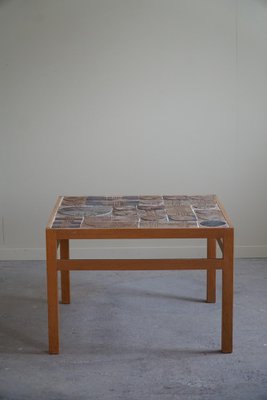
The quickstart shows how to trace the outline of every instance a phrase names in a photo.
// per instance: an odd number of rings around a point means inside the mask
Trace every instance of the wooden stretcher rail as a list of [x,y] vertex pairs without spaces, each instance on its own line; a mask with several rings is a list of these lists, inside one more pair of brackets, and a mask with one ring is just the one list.
[[74,259],[70,260],[57,260],[57,269],[61,271],[70,270],[181,270],[185,269],[192,270],[197,270],[201,269],[205,270],[212,269],[222,269],[223,259]]

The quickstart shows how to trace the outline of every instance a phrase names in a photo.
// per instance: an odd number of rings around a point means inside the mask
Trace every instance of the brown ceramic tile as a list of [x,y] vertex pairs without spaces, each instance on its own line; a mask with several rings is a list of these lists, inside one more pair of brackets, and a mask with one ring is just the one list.
[[167,229],[172,228],[170,229],[191,228],[197,228],[198,226],[196,221],[168,221],[170,222],[160,220],[158,221],[141,221],[139,225],[141,229],[142,228],[150,228]]
[[196,216],[191,207],[186,205],[179,205],[181,206],[177,206],[167,207],[166,209],[169,220],[180,221],[196,221]]
[[220,210],[208,209],[202,209],[200,210],[195,210],[196,215],[199,220],[224,220],[224,217],[221,211]]
[[67,196],[63,198],[61,205],[64,206],[72,206],[76,207],[77,206],[81,206],[86,204],[86,197],[75,197]]
[[100,229],[131,228],[138,228],[138,218],[132,217],[111,216],[113,217],[108,218],[106,217],[102,218],[94,217],[86,217],[83,222],[82,227],[83,228],[96,228]]

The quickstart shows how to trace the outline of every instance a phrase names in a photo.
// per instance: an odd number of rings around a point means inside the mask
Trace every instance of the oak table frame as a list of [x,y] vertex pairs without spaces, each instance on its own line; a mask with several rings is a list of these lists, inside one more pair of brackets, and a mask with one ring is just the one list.
[[[63,197],[59,196],[46,228],[47,281],[48,320],[49,354],[59,354],[59,309],[58,286],[58,272],[61,272],[61,298],[63,304],[70,304],[70,270],[79,270],[207,270],[207,293],[206,302],[211,303],[216,303],[216,270],[222,270],[222,306],[221,349],[222,353],[231,353],[233,349],[233,299],[234,229],[231,221],[217,197],[216,200],[227,222],[227,227],[204,228],[200,227],[194,228],[164,228],[158,229],[154,228],[136,229],[130,228],[98,229],[52,228],[54,218]],[[70,259],[69,241],[78,239],[207,239],[207,258],[165,259]],[[217,257],[217,244],[221,251],[221,257]]]

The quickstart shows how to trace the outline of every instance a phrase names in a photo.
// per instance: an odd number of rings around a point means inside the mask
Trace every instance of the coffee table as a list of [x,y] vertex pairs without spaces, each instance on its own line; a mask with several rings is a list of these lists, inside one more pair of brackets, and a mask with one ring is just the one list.
[[[61,271],[61,298],[63,304],[70,304],[70,270],[207,270],[207,303],[216,303],[216,270],[222,270],[222,309],[221,352],[231,354],[233,346],[233,254],[234,228],[222,205],[216,195],[206,195],[186,196],[177,195],[151,196],[82,196],[78,197],[64,196],[59,196],[46,228],[48,317],[49,345],[49,354],[59,354],[59,326],[58,271]],[[171,239],[206,239],[207,247],[207,258],[161,259],[70,259],[69,241],[79,239]],[[218,257],[216,249],[221,250]]]

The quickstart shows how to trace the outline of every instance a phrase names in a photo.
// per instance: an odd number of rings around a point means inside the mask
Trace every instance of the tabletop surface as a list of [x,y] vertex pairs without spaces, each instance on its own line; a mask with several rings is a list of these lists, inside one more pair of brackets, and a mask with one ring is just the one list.
[[129,229],[156,228],[225,228],[229,227],[230,223],[216,196],[217,195],[201,195],[191,196],[181,195],[141,196],[83,196],[77,197],[63,196],[59,197],[57,204],[51,216],[48,227],[54,229],[118,229],[125,228]]

